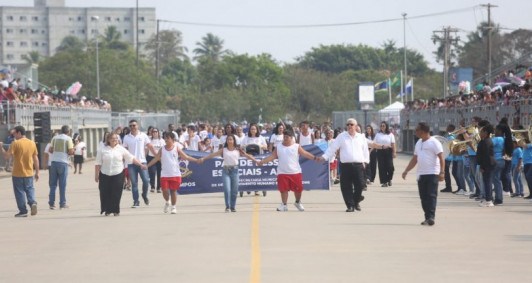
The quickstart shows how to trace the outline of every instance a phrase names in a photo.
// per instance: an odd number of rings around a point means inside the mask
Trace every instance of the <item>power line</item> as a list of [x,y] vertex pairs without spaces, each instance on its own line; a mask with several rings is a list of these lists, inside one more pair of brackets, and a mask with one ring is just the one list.
[[[395,18],[375,20],[369,21],[351,22],[341,23],[319,24],[290,25],[252,25],[230,24],[217,24],[213,23],[191,22],[184,21],[166,20],[159,20],[163,22],[179,24],[183,25],[204,26],[227,28],[237,28],[260,29],[288,29],[311,28],[323,28],[345,26],[349,26],[381,23],[402,21],[405,19],[401,18]],[[408,20],[417,19],[459,13],[468,11],[479,6],[477,5],[475,6],[434,13],[415,16],[409,17]]]

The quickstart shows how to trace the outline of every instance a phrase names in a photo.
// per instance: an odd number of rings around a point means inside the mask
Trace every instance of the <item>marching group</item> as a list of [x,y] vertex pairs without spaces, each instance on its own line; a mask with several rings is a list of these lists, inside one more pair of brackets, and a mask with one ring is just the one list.
[[[441,192],[467,196],[472,199],[479,201],[479,206],[490,207],[503,205],[505,197],[532,199],[532,146],[529,139],[528,130],[519,130],[519,135],[514,135],[505,117],[495,126],[486,120],[482,120],[478,117],[473,117],[471,125],[458,129],[453,125],[448,125],[447,130],[449,134],[447,138],[449,141],[458,140],[454,147],[446,158],[445,169],[445,188]],[[529,195],[525,196],[522,178],[523,171],[528,187]],[[452,191],[451,175],[454,179],[458,190]]]
[[[295,197],[294,205],[300,212],[305,210],[301,200],[303,190],[302,171],[299,162],[299,156],[318,162],[330,162],[332,177],[339,176],[340,187],[347,212],[361,211],[360,202],[364,200],[362,192],[374,181],[378,167],[381,187],[391,187],[394,170],[393,160],[396,156],[395,140],[386,122],[381,122],[379,132],[375,133],[369,124],[364,135],[355,119],[349,118],[345,126],[345,130],[335,134],[332,129],[325,129],[326,133],[322,136],[319,128],[311,128],[305,120],[296,127],[279,123],[268,140],[260,134],[261,130],[257,124],[249,124],[244,135],[242,127],[235,130],[230,123],[222,128],[214,127],[212,131],[207,131],[205,125],[199,125],[198,129],[193,125],[188,125],[186,135],[172,125],[161,135],[159,128],[151,127],[147,133],[141,132],[137,120],[129,121],[128,132],[124,134],[122,128],[105,134],[96,154],[95,177],[100,192],[101,214],[119,216],[122,191],[130,188],[133,199],[132,209],[139,207],[141,196],[145,205],[150,205],[149,190],[161,192],[164,199],[164,213],[176,214],[177,193],[181,184],[180,158],[200,164],[206,160],[217,156],[223,158],[223,169],[222,174],[226,212],[236,212],[236,202],[238,191],[238,160],[242,157],[248,158],[260,166],[277,159],[277,186],[281,196],[281,203],[276,211],[288,211],[288,197],[291,190]],[[34,193],[33,179],[38,180],[39,174],[38,158],[35,143],[25,137],[25,129],[18,125],[15,130],[15,140],[7,151],[2,148],[4,156],[14,156],[13,183],[19,212],[15,217],[24,217],[28,215],[27,203],[33,216],[38,212]],[[60,190],[59,205],[61,209],[68,208],[66,201],[66,183],[69,166],[69,156],[76,153],[75,145],[80,143],[69,136],[69,126],[63,126],[59,135],[54,136],[47,151],[51,154],[49,208],[55,210],[55,191],[58,183]],[[429,147],[415,151],[416,162],[411,162],[403,176],[419,162],[418,174],[429,173],[431,181],[438,180],[441,166],[437,159],[441,156],[441,145],[434,144],[429,155],[423,155]],[[435,199],[436,195],[431,193],[422,194],[427,183],[418,180],[419,188],[426,219],[423,224],[434,225]],[[328,143],[327,150],[319,157],[305,150],[302,146],[322,142]],[[430,138],[427,126],[421,125],[416,133],[421,140]],[[195,158],[186,154],[183,149],[210,152],[201,158]],[[261,160],[255,159],[254,154],[267,153]],[[142,190],[139,196],[139,177],[142,181]],[[81,167],[74,169],[81,174]],[[425,206],[426,201],[433,204]],[[211,143],[205,142],[211,138]]]

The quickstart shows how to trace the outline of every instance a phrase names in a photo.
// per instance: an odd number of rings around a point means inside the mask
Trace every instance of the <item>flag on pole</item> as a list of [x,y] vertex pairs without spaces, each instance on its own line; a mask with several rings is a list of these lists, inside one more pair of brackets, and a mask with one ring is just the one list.
[[383,80],[385,81],[378,82],[374,85],[375,89],[375,91],[387,90],[388,88],[388,80]]
[[405,90],[405,91],[407,94],[411,94],[413,91],[413,79],[410,79],[406,85]]
[[401,72],[398,72],[395,76],[391,78],[390,85],[390,87],[395,87],[400,86],[401,82]]

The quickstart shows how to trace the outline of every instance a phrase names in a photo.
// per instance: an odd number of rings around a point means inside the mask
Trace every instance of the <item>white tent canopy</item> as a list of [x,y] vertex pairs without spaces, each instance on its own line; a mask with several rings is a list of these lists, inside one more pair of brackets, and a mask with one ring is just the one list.
[[403,109],[405,107],[403,103],[397,101],[386,107],[378,111],[381,112],[398,112]]

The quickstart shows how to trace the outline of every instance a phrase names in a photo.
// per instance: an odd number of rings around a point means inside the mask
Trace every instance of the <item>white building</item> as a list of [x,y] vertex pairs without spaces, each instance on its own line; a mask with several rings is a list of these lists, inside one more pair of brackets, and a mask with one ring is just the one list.
[[[66,36],[72,35],[80,38],[82,42],[88,42],[94,39],[97,34],[103,35],[108,26],[115,26],[122,36],[121,40],[129,43],[135,47],[137,43],[137,8],[117,8],[99,7],[81,8],[65,6],[65,0],[34,0],[34,7],[0,7],[0,66],[15,66],[27,63],[22,57],[32,51],[37,51],[44,57],[53,56],[61,42]],[[143,45],[156,31],[156,17],[155,8],[138,8],[138,40],[141,51]]]

